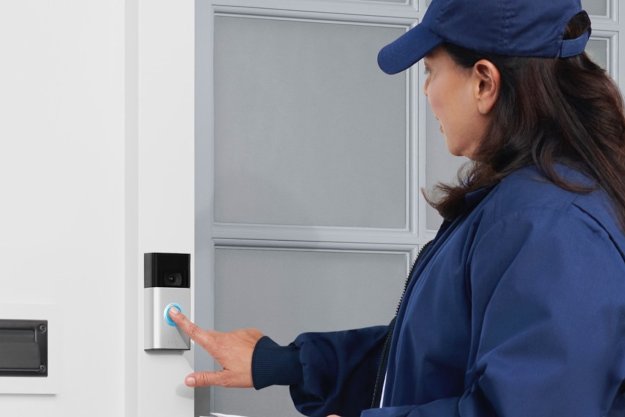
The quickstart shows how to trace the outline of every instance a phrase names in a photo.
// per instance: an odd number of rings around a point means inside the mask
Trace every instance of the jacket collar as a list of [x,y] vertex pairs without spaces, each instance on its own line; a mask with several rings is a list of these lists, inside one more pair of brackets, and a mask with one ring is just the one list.
[[468,193],[464,197],[464,211],[465,213],[472,210],[484,199],[495,186],[483,187]]

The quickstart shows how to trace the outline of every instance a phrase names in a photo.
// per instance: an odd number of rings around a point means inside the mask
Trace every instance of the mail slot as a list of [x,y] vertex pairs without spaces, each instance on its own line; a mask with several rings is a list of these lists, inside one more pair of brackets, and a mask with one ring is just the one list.
[[0,376],[22,376],[47,377],[48,373],[48,320],[0,320]]

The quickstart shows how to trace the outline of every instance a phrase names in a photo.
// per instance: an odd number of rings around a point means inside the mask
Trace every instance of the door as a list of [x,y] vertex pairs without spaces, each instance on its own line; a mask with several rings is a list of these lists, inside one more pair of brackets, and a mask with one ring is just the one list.
[[[196,12],[196,270],[195,319],[201,326],[225,331],[241,327],[257,327],[281,344],[287,344],[303,331],[326,331],[388,323],[394,314],[406,275],[418,249],[432,238],[441,220],[417,191],[453,179],[465,159],[450,156],[422,93],[421,67],[390,77],[376,68],[377,50],[406,31],[425,12],[426,0],[349,1],[273,0],[198,0]],[[196,389],[196,415],[206,415],[210,411],[259,417],[299,415],[292,406],[287,387],[275,387],[259,390]],[[587,9],[595,15],[593,37],[589,45],[592,55],[617,77],[619,27],[617,1],[585,1]],[[195,369],[210,369],[214,364],[204,352],[196,351]]]

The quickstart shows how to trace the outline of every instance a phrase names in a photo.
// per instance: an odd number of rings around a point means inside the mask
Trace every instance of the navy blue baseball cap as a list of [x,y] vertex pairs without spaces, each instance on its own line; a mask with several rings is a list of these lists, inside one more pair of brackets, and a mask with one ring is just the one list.
[[378,64],[383,71],[389,74],[399,73],[413,65],[438,46],[444,43],[449,43],[478,52],[507,56],[564,58],[578,55],[582,53],[590,36],[590,30],[575,39],[563,39],[565,29],[570,19],[582,10],[580,0],[432,0],[421,22],[396,40],[383,48],[378,55]]

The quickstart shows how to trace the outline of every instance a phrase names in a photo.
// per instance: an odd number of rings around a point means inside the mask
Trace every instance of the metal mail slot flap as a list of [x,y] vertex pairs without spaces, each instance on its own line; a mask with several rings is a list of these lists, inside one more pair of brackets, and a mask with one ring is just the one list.
[[0,376],[33,376],[44,377],[48,375],[48,324],[47,320],[0,320]]

